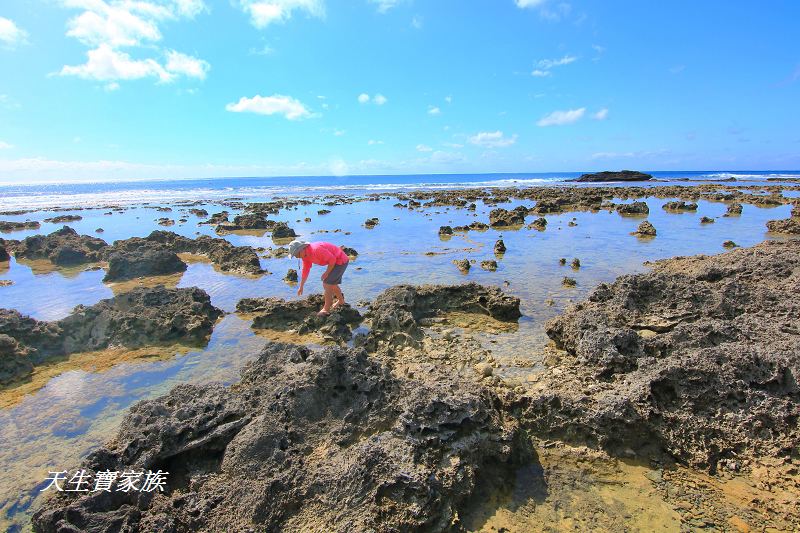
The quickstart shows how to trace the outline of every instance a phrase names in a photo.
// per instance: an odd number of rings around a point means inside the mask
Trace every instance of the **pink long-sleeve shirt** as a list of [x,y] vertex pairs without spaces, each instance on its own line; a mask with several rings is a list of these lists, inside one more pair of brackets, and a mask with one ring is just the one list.
[[337,246],[327,242],[315,242],[308,245],[305,249],[305,255],[303,258],[302,279],[305,280],[308,276],[313,263],[318,265],[327,266],[333,262],[338,265],[340,265],[348,262],[348,256]]

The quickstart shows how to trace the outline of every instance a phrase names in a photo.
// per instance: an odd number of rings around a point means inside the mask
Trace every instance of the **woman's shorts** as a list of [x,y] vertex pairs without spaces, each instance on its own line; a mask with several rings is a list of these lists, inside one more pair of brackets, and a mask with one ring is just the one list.
[[335,265],[328,275],[324,281],[325,284],[332,285],[337,285],[341,283],[343,273],[344,273],[350,261],[339,265]]

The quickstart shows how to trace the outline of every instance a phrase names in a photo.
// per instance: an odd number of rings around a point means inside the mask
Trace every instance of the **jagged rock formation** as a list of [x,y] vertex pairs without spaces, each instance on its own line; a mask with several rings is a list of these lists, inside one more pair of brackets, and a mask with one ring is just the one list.
[[82,467],[93,473],[102,470],[160,470],[170,472],[165,493],[119,492],[59,493],[34,514],[33,524],[37,531],[172,531],[177,533],[200,531],[284,531],[310,529],[333,531],[446,531],[458,523],[458,514],[478,485],[510,474],[530,451],[515,422],[505,416],[494,393],[471,382],[453,383],[452,377],[433,371],[415,379],[394,376],[387,367],[360,351],[333,348],[317,353],[300,346],[271,344],[243,371],[241,383],[232,387],[180,385],[161,398],[138,403],[131,409],[114,441],[89,455]]
[[15,256],[19,258],[32,259],[48,259],[54,264],[61,266],[69,266],[102,260],[101,251],[108,246],[105,241],[99,238],[78,234],[74,229],[65,226],[47,235],[38,235],[27,237],[16,246]]
[[[216,320],[222,315],[222,311],[211,305],[208,294],[197,288],[168,289],[159,286],[154,288],[137,288],[130,292],[101,301],[92,306],[78,306],[67,318],[51,322],[39,321],[14,310],[0,309],[0,336],[6,336],[15,341],[17,345],[5,339],[0,344],[0,376],[7,375],[7,382],[30,374],[33,365],[46,362],[49,358],[63,356],[78,352],[97,350],[116,346],[135,348],[152,345],[177,343],[203,346],[208,340]],[[20,361],[23,356],[31,365]]]
[[349,305],[334,308],[328,315],[322,316],[317,315],[324,302],[323,296],[319,294],[314,294],[302,300],[287,301],[279,298],[246,298],[239,301],[236,307],[237,312],[255,315],[252,325],[253,329],[266,329],[278,331],[284,331],[293,330],[300,334],[318,333],[324,340],[341,344],[351,339],[353,327],[361,323],[362,318],[359,312]]
[[543,436],[599,445],[614,450],[652,446],[665,450],[678,459],[714,470],[719,461],[763,456],[786,457],[800,445],[800,390],[797,385],[800,374],[800,303],[793,295],[800,294],[800,241],[766,242],[752,248],[734,250],[720,255],[670,259],[657,262],[652,273],[622,276],[612,284],[601,284],[582,302],[547,324],[547,333],[564,352],[540,392],[527,398],[525,417],[533,431]]

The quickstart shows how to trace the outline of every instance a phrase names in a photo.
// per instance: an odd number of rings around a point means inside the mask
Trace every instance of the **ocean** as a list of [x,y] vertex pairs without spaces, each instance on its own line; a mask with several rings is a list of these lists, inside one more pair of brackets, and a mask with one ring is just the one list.
[[[479,187],[518,187],[567,185],[583,172],[551,172],[547,173],[484,174],[435,174],[339,176],[271,177],[254,177],[166,180],[30,184],[0,185],[0,211],[19,209],[37,209],[56,206],[67,208],[109,205],[128,205],[146,202],[164,202],[184,200],[217,200],[237,198],[249,201],[265,201],[277,196],[347,194],[359,194],[379,192],[397,192],[407,190]],[[674,182],[736,179],[744,184],[761,183],[765,180],[800,179],[800,171],[648,171],[663,185],[663,181]]]

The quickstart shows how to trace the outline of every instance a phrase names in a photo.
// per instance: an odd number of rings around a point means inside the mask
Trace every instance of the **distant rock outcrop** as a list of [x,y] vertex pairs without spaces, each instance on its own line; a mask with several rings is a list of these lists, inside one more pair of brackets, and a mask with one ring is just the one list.
[[637,171],[623,170],[621,171],[605,171],[601,172],[584,174],[575,180],[577,182],[620,182],[647,181],[653,179],[652,175]]

